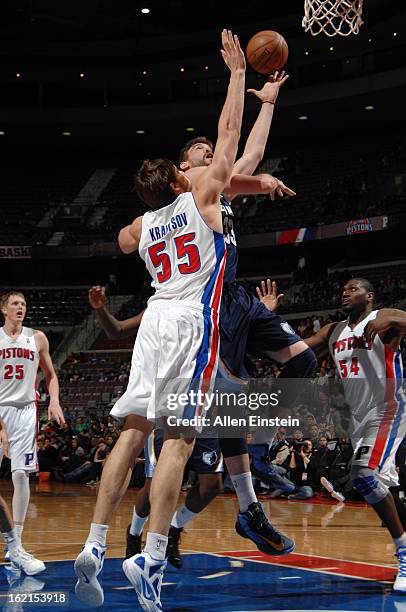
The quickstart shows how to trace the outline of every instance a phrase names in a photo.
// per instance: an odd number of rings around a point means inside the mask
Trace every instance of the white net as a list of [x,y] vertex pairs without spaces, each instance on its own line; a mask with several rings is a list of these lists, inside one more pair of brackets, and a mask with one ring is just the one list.
[[305,14],[302,23],[303,28],[314,36],[323,33],[331,38],[336,35],[347,36],[351,34],[358,34],[360,26],[363,24],[362,16],[363,0],[304,0],[304,7]]

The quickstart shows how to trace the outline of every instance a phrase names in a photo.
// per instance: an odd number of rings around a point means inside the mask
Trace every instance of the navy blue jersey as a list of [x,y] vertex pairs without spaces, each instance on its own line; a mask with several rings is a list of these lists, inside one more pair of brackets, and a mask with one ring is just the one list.
[[223,282],[226,284],[232,283],[236,280],[238,261],[238,256],[236,239],[234,231],[234,215],[230,204],[224,196],[221,196],[220,200],[221,206],[224,239],[225,241],[227,253],[227,258]]
[[244,378],[249,375],[245,367],[246,352],[255,355],[265,355],[269,351],[277,351],[298,342],[300,338],[283,318],[267,309],[260,301],[241,284],[235,283],[229,285],[224,285],[220,313],[220,356],[232,373],[237,376]]

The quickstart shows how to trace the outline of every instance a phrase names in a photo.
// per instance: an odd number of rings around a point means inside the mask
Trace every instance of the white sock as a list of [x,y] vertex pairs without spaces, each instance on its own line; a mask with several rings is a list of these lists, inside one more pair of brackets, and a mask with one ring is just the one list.
[[99,544],[104,547],[106,546],[106,542],[107,532],[109,528],[109,525],[104,525],[93,523],[91,523],[91,527],[86,543],[95,542]]
[[403,534],[398,538],[393,538],[393,540],[396,546],[396,548],[405,547],[406,547],[406,534],[404,531]]
[[230,476],[235,489],[238,499],[240,510],[241,512],[245,512],[248,508],[251,503],[257,502],[257,498],[254,489],[252,481],[251,472],[248,472],[240,474]]
[[154,559],[163,561],[166,557],[166,550],[168,541],[168,537],[163,535],[154,533],[148,532],[145,547],[143,552],[147,552]]
[[187,523],[194,519],[198,514],[186,509],[188,508],[184,505],[178,509],[175,513],[173,517],[171,522],[171,526],[179,529],[184,527]]
[[131,524],[130,529],[130,534],[134,536],[138,536],[141,535],[145,524],[148,519],[148,516],[144,517],[142,517],[137,514],[135,506],[134,505],[133,511],[133,515]]
[[19,543],[20,544],[21,544],[22,534],[24,527],[24,525],[15,523],[14,528],[15,535]]
[[20,542],[20,540],[16,533],[15,528],[11,530],[11,531],[3,533],[3,536],[9,550],[9,551],[13,552],[19,546]]

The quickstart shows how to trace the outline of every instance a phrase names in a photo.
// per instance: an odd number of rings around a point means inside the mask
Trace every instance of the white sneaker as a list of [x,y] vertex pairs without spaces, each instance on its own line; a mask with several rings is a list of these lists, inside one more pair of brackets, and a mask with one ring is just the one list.
[[86,543],[74,564],[74,570],[78,579],[75,588],[75,593],[80,600],[90,606],[95,607],[102,606],[104,601],[104,594],[101,586],[96,577],[101,573],[103,566],[106,549],[105,547],[96,542]]
[[167,561],[160,561],[152,558],[149,554],[144,552],[136,555],[128,559],[123,562],[123,570],[130,583],[134,586],[140,605],[145,612],[161,612],[163,610],[160,599],[160,595],[163,576],[163,572],[166,566]]
[[345,502],[345,496],[341,494],[341,493],[334,490],[334,488],[333,484],[324,477],[320,477],[320,481],[322,485],[331,495],[334,498],[341,502]]
[[393,591],[406,594],[406,547],[401,547],[397,549],[396,555],[398,559],[398,563],[399,567],[396,579],[393,587]]
[[33,576],[43,571],[47,568],[42,560],[37,559],[20,546],[14,550],[9,550],[9,558],[11,562],[11,567],[14,571],[21,570],[29,576]]

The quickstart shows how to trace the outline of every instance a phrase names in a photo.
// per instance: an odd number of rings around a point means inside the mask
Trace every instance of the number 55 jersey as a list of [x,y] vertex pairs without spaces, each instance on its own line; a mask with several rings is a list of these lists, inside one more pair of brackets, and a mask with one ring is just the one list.
[[202,410],[201,406],[173,406],[176,401],[172,396],[171,409],[165,402],[166,397],[189,392],[192,381],[194,391],[205,393],[212,388],[217,369],[219,346],[218,314],[220,305],[226,256],[225,244],[223,234],[210,229],[203,219],[196,205],[192,193],[188,192],[178,196],[175,201],[163,208],[145,213],[143,217],[139,253],[151,275],[155,293],[150,299],[142,319],[134,347],[130,377],[127,390],[114,406],[111,413],[115,417],[124,417],[130,414],[138,414],[151,420],[172,414],[189,418],[196,416]]

